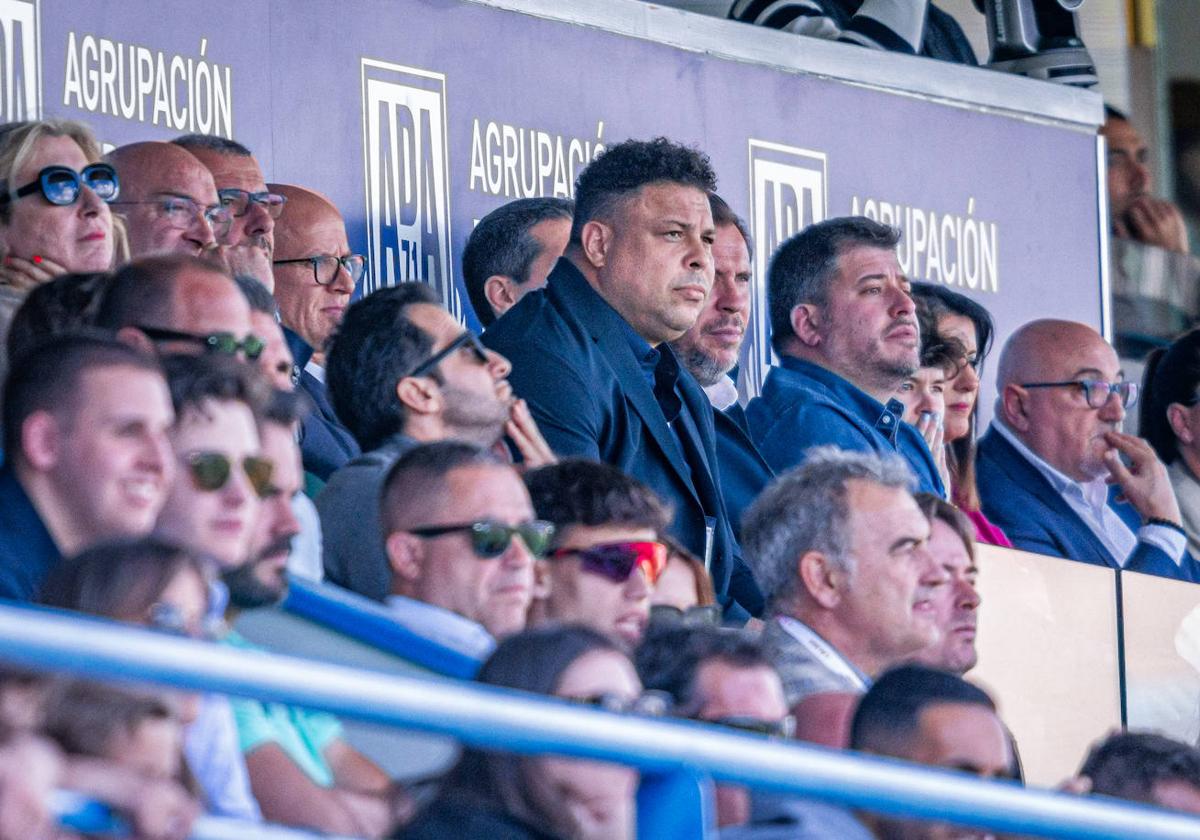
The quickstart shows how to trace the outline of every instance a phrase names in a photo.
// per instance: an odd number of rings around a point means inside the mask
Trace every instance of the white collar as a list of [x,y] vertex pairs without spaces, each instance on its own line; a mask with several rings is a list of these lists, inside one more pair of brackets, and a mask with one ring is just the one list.
[[777,620],[786,632],[823,666],[829,671],[848,680],[864,693],[869,687],[869,678],[840,652],[804,623],[790,616],[778,616]]
[[738,403],[738,390],[736,384],[732,378],[726,375],[721,377],[716,383],[702,387],[710,402],[717,410],[723,411]]
[[1011,445],[1046,478],[1056,492],[1062,495],[1074,495],[1097,512],[1108,505],[1109,486],[1102,476],[1087,482],[1079,482],[1069,477],[1047,462],[1031,450],[999,417],[994,417],[992,424],[999,434]]

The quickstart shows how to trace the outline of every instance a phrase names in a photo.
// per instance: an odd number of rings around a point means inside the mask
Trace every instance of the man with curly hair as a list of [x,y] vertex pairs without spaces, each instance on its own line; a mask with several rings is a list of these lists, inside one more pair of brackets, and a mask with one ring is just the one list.
[[761,611],[761,598],[733,536],[718,477],[712,411],[699,384],[679,363],[668,344],[691,328],[702,311],[713,284],[712,243],[716,235],[708,198],[717,180],[706,155],[661,137],[650,141],[625,141],[610,148],[581,172],[575,187],[576,210],[566,251],[550,275],[547,289],[529,294],[485,333],[484,343],[512,360],[510,380],[517,394],[526,399],[551,448],[561,456],[578,456],[612,463],[650,487],[676,510],[670,533],[708,563],[718,596],[732,616]]

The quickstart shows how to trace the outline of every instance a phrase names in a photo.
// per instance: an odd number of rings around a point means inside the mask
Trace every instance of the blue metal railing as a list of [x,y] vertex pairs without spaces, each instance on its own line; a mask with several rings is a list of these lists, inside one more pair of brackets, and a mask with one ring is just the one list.
[[[808,745],[776,742],[693,723],[628,717],[485,686],[396,676],[174,638],[114,625],[106,626],[42,609],[0,606],[0,659],[39,669],[59,670],[100,679],[139,680],[197,690],[214,691],[323,710],[348,718],[444,734],[481,747],[525,753],[555,753],[625,763],[655,775],[661,788],[690,798],[698,771],[719,780],[891,814],[985,827],[1006,833],[1095,840],[1194,840],[1200,836],[1200,821],[1148,807],[1019,788],[1012,783],[986,782],[958,774]],[[642,823],[642,837],[695,839],[707,835],[696,827],[694,808],[678,808],[660,798],[655,815]]]

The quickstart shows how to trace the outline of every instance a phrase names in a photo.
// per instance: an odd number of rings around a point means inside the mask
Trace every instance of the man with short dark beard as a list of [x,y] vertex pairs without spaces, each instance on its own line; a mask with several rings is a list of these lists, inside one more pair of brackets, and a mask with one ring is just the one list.
[[[387,832],[409,809],[410,802],[402,790],[394,787],[382,770],[343,740],[341,722],[329,715],[274,703],[235,698],[231,703],[252,787],[267,820],[334,833],[377,837]],[[303,470],[294,431],[300,419],[298,396],[290,392],[275,391],[265,409],[259,429],[263,455],[272,465],[270,486],[264,489],[257,521],[251,535],[249,560],[221,574],[229,592],[229,619],[242,611],[278,604],[287,592],[287,563],[292,541],[301,529],[292,511],[292,498],[303,491]],[[254,647],[232,631],[221,641],[235,647]]]
[[678,358],[700,384],[713,407],[719,471],[723,496],[735,534],[739,533],[742,513],[775,475],[749,437],[744,411],[738,401],[736,368],[750,315],[753,296],[751,285],[751,240],[747,226],[717,194],[711,192],[709,199],[716,231],[712,249],[715,279],[704,308],[694,326],[670,345]]

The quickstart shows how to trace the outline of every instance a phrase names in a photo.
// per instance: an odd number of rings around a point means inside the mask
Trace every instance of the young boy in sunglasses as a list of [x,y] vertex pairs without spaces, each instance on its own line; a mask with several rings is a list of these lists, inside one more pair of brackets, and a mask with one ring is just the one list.
[[604,634],[630,650],[639,643],[649,620],[651,589],[666,563],[667,549],[658,536],[670,521],[670,510],[652,490],[611,465],[579,459],[571,459],[529,472],[525,478],[538,518],[554,524],[554,539],[544,561],[539,564],[539,586],[531,608],[530,625],[553,622],[581,624]]

